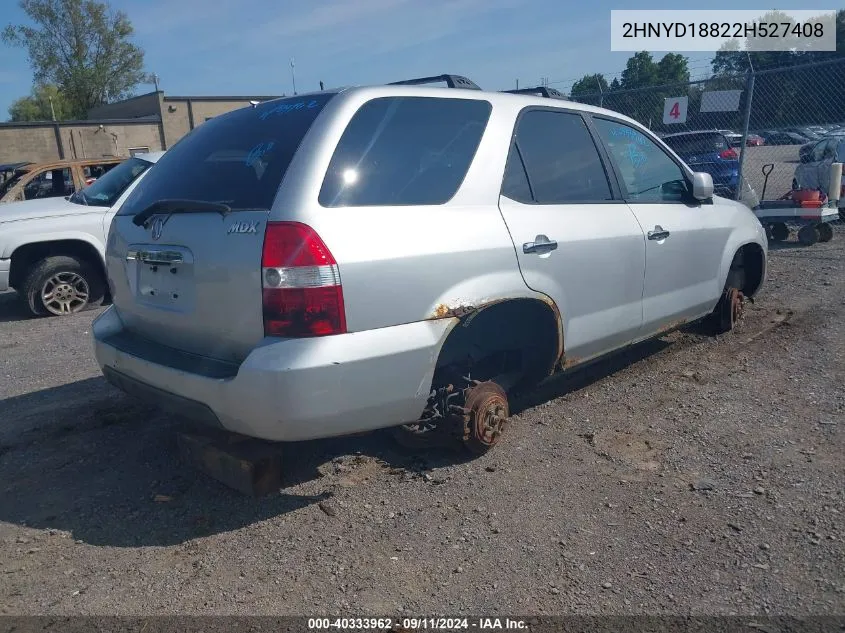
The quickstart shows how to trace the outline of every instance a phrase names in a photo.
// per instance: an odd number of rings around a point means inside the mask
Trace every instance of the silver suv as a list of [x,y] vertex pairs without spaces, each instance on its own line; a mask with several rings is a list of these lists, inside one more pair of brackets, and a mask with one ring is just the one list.
[[255,104],[205,122],[166,153],[126,201],[113,221],[107,245],[107,269],[113,305],[94,321],[96,357],[107,379],[127,392],[194,419],[246,435],[278,441],[306,440],[394,426],[406,440],[424,444],[435,438],[457,438],[473,451],[482,453],[497,443],[508,416],[508,393],[686,323],[708,317],[717,332],[731,329],[746,298],[758,292],[765,279],[767,242],[763,228],[747,206],[715,196],[709,174],[694,173],[650,131],[620,114],[555,98],[479,91],[471,82],[444,77],[455,89],[417,85],[435,77],[383,86],[327,91]]

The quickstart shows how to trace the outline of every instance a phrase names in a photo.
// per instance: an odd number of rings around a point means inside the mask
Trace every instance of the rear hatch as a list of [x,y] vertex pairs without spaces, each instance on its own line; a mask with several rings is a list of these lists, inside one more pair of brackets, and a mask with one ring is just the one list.
[[264,336],[262,305],[262,248],[270,209],[283,178],[305,134],[333,94],[324,94],[272,101],[238,110],[209,120],[180,141],[163,156],[129,196],[112,223],[107,249],[107,267],[113,302],[128,335],[200,356],[239,363]]

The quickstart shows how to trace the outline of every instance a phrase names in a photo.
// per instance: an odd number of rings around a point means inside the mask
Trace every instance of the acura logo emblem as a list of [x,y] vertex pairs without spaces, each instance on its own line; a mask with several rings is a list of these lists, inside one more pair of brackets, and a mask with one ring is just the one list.
[[157,240],[160,238],[163,231],[163,228],[165,221],[162,217],[156,217],[152,223],[151,230],[151,236],[153,240]]

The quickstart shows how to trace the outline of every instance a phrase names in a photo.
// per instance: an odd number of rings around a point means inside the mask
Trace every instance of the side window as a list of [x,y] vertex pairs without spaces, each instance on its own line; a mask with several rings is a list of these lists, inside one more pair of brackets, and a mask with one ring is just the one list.
[[614,160],[627,192],[627,199],[636,202],[679,202],[684,200],[688,190],[684,172],[661,148],[648,137],[633,127],[617,122],[604,119],[595,118],[594,122],[599,133]]
[[334,152],[319,194],[320,205],[331,207],[405,205],[437,205],[445,203],[454,196],[463,181],[472,162],[486,126],[492,107],[489,102],[470,99],[419,97],[388,97],[373,99],[362,106],[351,119]]
[[534,201],[523,161],[515,145],[512,145],[510,151],[505,171],[502,188],[501,195],[518,202],[527,203],[533,203]]
[[[519,152],[512,147],[503,185],[503,195],[519,201],[530,201],[533,193],[533,201],[540,204],[560,204],[582,202],[606,201],[612,199],[611,189],[597,149],[585,123],[579,114],[544,110],[529,110],[519,118],[515,139]],[[527,179],[524,183],[520,182],[527,172]]]
[[826,154],[829,146],[829,141],[825,139],[817,142],[813,147],[812,151],[812,155],[811,162],[819,162],[824,160]]
[[43,171],[30,180],[24,187],[24,196],[25,200],[66,196],[72,194],[75,189],[70,168]]
[[89,185],[112,169],[117,163],[108,163],[104,164],[96,164],[83,167],[83,173],[86,185]]

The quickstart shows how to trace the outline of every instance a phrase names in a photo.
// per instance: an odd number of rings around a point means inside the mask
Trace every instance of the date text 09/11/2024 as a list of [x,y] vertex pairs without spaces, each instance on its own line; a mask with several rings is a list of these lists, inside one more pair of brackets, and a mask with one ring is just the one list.
[[309,630],[348,630],[363,631],[368,630],[391,631],[441,630],[446,631],[469,630],[524,630],[528,628],[528,624],[524,620],[507,618],[491,617],[468,618],[464,617],[453,618],[437,617],[405,618],[400,619],[384,618],[309,618],[307,624]]

